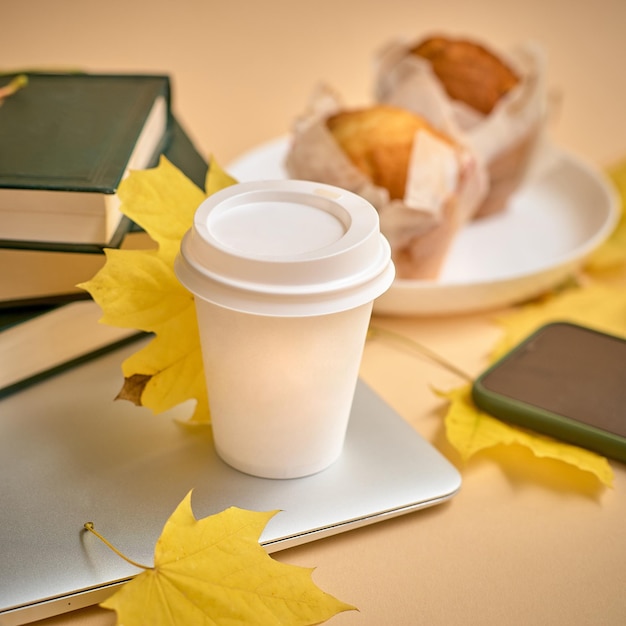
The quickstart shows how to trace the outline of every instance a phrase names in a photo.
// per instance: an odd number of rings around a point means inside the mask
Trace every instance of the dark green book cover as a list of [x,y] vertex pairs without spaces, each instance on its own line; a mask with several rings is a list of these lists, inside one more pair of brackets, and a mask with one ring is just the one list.
[[208,169],[207,161],[203,158],[178,120],[173,115],[171,123],[171,129],[169,142],[163,153],[166,158],[179,169],[193,182],[201,189],[205,191],[205,182]]
[[[105,241],[94,240],[95,236],[78,234],[64,242],[62,230],[54,234],[55,224],[71,218],[64,215],[75,203],[76,222],[86,219],[80,212],[85,202],[85,214],[96,210],[87,203],[101,201],[104,208],[106,196],[113,196],[128,167],[145,167],[151,164],[167,142],[171,119],[170,82],[168,76],[74,73],[27,73],[27,85],[2,101],[0,112],[0,239],[49,243],[109,244],[112,238],[124,233],[114,232],[120,220],[108,225],[109,235]],[[39,220],[47,220],[50,237],[38,233],[32,239],[28,237],[28,228],[37,228]],[[0,76],[0,84],[8,83],[14,76]]]

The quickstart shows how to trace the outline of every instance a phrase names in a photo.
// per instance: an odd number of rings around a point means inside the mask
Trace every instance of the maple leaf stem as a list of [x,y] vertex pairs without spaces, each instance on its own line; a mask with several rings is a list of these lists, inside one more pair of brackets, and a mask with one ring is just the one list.
[[0,88],[0,103],[7,97],[12,95],[27,85],[28,79],[26,75],[20,74],[14,78],[6,85]]
[[395,332],[380,328],[370,326],[367,336],[375,338],[377,336],[394,340],[429,358],[436,363],[468,382],[472,382],[472,377],[452,363],[418,342]]
[[87,522],[83,525],[85,529],[95,535],[101,541],[110,549],[121,558],[130,564],[138,568],[146,570],[152,570],[155,568],[141,564],[131,559],[125,555],[114,546],[105,538],[97,531],[95,530],[93,522]]

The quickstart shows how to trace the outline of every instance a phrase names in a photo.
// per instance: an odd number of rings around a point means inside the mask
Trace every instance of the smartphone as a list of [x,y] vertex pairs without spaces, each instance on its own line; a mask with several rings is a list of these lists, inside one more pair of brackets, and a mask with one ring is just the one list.
[[503,420],[597,452],[626,463],[626,339],[567,322],[555,322],[543,326],[479,376],[473,385],[472,393],[475,404],[484,411]]

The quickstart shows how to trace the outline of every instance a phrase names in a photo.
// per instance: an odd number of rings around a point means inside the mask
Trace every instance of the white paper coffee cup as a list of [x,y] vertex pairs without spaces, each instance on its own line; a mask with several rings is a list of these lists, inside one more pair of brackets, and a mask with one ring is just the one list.
[[183,239],[174,267],[180,282],[194,294],[216,451],[224,461],[243,472],[269,478],[293,478],[321,471],[338,459],[342,450],[373,301],[389,288],[395,276],[389,246],[380,232],[377,211],[362,197],[334,186],[305,181],[284,180],[243,183],[229,187],[205,199],[195,214],[193,226]]

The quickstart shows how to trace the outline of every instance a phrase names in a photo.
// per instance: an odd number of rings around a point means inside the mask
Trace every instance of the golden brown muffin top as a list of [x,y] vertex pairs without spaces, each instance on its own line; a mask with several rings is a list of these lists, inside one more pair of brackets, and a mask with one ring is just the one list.
[[415,136],[418,130],[426,131],[453,145],[451,140],[435,130],[421,116],[401,108],[385,105],[375,105],[367,108],[340,111],[327,119],[326,124],[331,133],[351,162],[377,186],[387,189],[391,199],[404,199],[408,167]]
[[450,39],[440,36],[426,39],[412,48],[410,52],[429,61],[436,75],[451,98],[463,102],[484,114],[489,114],[501,97],[518,84],[520,77],[499,58],[479,44],[464,39]]

